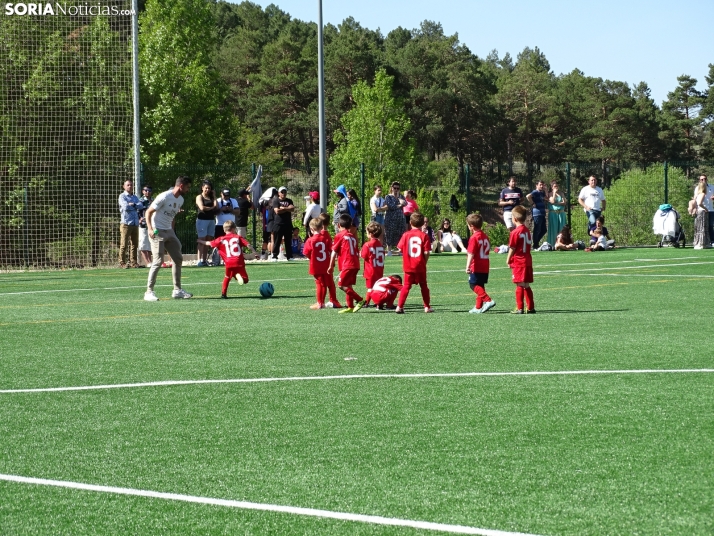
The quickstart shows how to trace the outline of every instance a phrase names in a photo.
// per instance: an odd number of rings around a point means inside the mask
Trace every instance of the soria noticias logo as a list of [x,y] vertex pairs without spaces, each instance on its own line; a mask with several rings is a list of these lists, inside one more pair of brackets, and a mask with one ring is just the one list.
[[22,16],[29,15],[52,16],[60,15],[69,16],[126,16],[134,14],[133,10],[123,10],[116,6],[112,6],[102,5],[102,3],[78,5],[63,3],[6,3],[5,6],[4,14],[8,16]]

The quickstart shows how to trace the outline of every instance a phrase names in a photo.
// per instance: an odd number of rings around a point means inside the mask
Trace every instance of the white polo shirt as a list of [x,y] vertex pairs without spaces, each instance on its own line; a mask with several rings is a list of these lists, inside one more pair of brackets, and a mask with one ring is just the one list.
[[153,215],[152,224],[153,229],[168,230],[172,229],[172,224],[175,217],[178,213],[183,204],[184,200],[182,196],[177,197],[173,195],[173,190],[169,190],[158,195],[150,206],[155,210]]
[[581,189],[579,196],[584,202],[586,210],[590,210],[601,211],[602,202],[605,198],[603,190],[599,187],[594,188],[588,185]]

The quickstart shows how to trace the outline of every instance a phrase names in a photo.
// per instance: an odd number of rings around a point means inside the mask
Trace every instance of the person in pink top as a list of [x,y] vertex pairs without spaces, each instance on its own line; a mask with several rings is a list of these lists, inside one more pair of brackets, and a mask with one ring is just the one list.
[[403,207],[403,212],[405,217],[407,228],[408,230],[410,227],[410,218],[413,213],[418,211],[418,205],[415,200],[416,198],[416,193],[412,190],[407,190],[405,193],[405,197],[406,203]]

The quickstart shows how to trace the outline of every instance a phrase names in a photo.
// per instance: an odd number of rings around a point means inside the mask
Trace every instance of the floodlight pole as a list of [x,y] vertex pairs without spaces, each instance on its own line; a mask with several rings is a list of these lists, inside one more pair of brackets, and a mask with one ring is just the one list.
[[325,126],[324,84],[324,66],[323,33],[322,0],[318,0],[318,97],[319,119],[319,183],[320,203],[322,210],[327,210],[327,201],[328,197],[327,186],[326,159]]
[[132,75],[133,97],[133,138],[134,156],[133,160],[134,168],[134,180],[135,192],[140,193],[142,188],[140,142],[140,113],[139,90],[139,63],[138,59],[139,55],[138,44],[138,0],[132,0]]

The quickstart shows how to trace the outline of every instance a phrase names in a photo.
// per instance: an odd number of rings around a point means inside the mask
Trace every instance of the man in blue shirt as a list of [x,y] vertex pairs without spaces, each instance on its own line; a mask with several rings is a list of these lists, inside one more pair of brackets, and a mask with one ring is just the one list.
[[[132,181],[128,180],[123,184],[124,191],[119,197],[118,202],[121,215],[119,261],[121,268],[138,267],[137,260],[137,254],[139,238],[139,210],[144,208],[140,200],[133,192],[133,185]],[[129,249],[127,256],[127,248]],[[129,260],[131,264],[127,262]]]
[[546,194],[544,180],[537,181],[535,190],[528,194],[526,197],[532,206],[533,231],[532,236],[533,243],[532,245],[533,249],[537,248],[540,241],[547,232],[546,221],[546,207],[545,202]]

